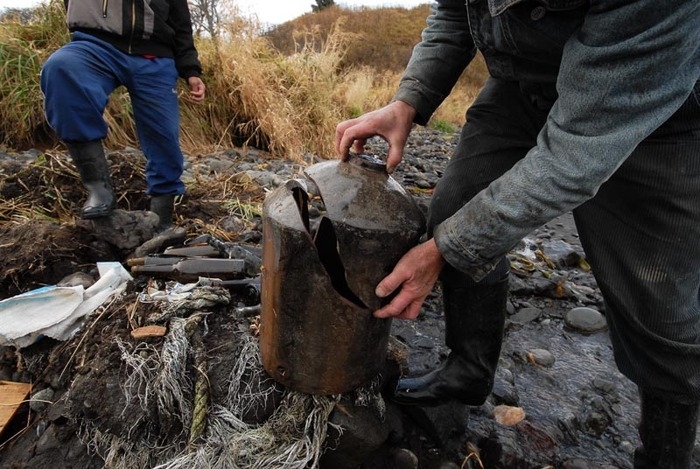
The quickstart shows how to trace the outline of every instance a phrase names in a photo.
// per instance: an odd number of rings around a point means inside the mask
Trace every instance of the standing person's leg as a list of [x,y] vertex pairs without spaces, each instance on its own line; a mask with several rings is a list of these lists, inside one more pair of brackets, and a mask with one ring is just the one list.
[[700,86],[696,86],[696,92],[673,117],[642,143],[592,200],[574,211],[582,243],[604,297],[616,362],[621,371],[639,386],[641,398],[640,434],[643,446],[635,454],[635,468],[688,469],[695,440],[700,396],[700,96]]
[[184,160],[179,141],[179,131],[180,121],[177,90],[178,76],[173,59],[164,58],[147,59],[135,56],[132,60],[133,75],[127,86],[131,95],[135,121],[140,143],[147,160],[146,169],[147,192],[151,197],[150,209],[160,217],[159,229],[167,228],[171,224],[175,197],[184,193],[184,185],[180,179],[183,171]]
[[40,84],[45,97],[45,111],[48,122],[67,147],[74,163],[79,171],[82,181],[89,194],[81,212],[82,218],[95,218],[108,215],[114,207],[116,202],[110,181],[108,165],[104,153],[102,141],[107,135],[108,128],[103,118],[103,114],[111,92],[119,85],[104,49],[97,43],[84,39],[78,33],[75,39],[52,54],[42,67]]
[[[435,405],[454,399],[470,405],[481,405],[491,391],[502,342],[508,287],[508,264],[505,257],[493,272],[484,280],[477,284],[467,275],[447,265],[441,275],[445,315],[446,345],[451,349],[448,359],[437,369],[424,376],[399,380],[394,400],[407,405]],[[490,79],[467,113],[467,122],[463,128],[458,146],[432,196],[428,224],[429,236],[438,224],[449,217],[492,181],[508,170],[532,148],[547,115],[546,111],[537,110],[521,92],[518,84]]]

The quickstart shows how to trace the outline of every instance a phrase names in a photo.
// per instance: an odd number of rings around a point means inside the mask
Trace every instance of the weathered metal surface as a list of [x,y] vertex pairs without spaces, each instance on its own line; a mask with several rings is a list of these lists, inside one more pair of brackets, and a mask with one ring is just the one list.
[[[261,350],[264,367],[269,374],[289,388],[313,394],[337,394],[349,391],[372,379],[383,365],[391,320],[373,318],[372,312],[386,302],[373,294],[377,283],[389,273],[404,253],[417,243],[425,228],[424,217],[409,194],[386,173],[385,166],[380,160],[355,156],[348,162],[330,161],[311,166],[306,172],[309,181],[292,181],[268,194],[263,207],[263,254],[261,316]],[[308,214],[308,198],[311,191],[323,199],[327,212],[312,230]]]

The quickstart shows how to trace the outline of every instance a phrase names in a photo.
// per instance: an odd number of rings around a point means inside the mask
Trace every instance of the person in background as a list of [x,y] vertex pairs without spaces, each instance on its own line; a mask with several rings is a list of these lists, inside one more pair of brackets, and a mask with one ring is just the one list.
[[351,149],[362,153],[366,139],[378,135],[389,143],[387,166],[391,171],[400,161],[413,124],[425,125],[479,49],[491,75],[467,112],[459,143],[433,194],[428,215],[428,239],[409,251],[375,289],[380,298],[399,290],[389,304],[374,313],[376,317],[415,318],[437,279],[443,287],[448,359],[429,375],[399,380],[394,398],[404,405],[437,405],[454,399],[470,405],[481,405],[492,389],[503,336],[509,268],[505,255],[530,231],[572,209],[579,236],[602,293],[616,362],[620,370],[638,386],[641,398],[640,445],[634,456],[634,468],[689,468],[696,435],[700,394],[700,43],[700,1],[670,0],[662,5],[650,0],[439,0],[431,5],[431,13],[390,105],[337,125],[335,144],[341,159],[346,159]]
[[102,116],[110,95],[117,87],[124,86],[129,92],[138,138],[146,158],[147,193],[150,197],[150,210],[159,216],[159,232],[171,225],[175,198],[184,193],[184,185],[180,179],[183,171],[183,156],[179,142],[179,116],[177,86],[178,76],[186,80],[193,100],[200,101],[205,98],[205,86],[201,79],[201,65],[194,45],[190,13],[186,0],[154,0],[150,2],[138,2],[131,0],[113,0],[106,2],[83,0],[66,0],[67,22],[72,40],[52,54],[42,66],[40,84],[45,97],[45,110],[48,122],[65,144],[88,192],[87,200],[81,211],[81,218],[90,219],[109,216],[116,203],[102,141],[107,135],[108,127]]

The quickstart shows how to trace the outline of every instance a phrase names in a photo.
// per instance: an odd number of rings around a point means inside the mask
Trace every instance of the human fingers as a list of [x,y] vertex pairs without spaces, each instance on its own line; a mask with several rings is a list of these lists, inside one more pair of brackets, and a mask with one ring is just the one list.
[[336,151],[342,160],[347,160],[351,148],[357,153],[363,153],[366,139],[378,134],[371,125],[361,118],[341,123],[336,129]]
[[366,143],[366,139],[362,138],[364,139],[359,139],[355,140],[352,147],[354,152],[357,154],[363,154]]
[[388,318],[415,319],[419,314],[424,300],[427,295],[418,295],[417,297],[411,292],[407,290],[405,291],[402,289],[392,300],[391,302],[373,313],[376,318]]
[[200,101],[204,99],[205,95],[205,88],[203,84],[202,85],[195,88],[190,91],[190,95],[192,99],[196,101]]
[[407,138],[399,139],[393,142],[389,142],[389,148],[386,165],[388,174],[391,174],[402,160],[403,156],[403,152],[406,142]]
[[415,318],[418,314],[423,301],[431,291],[444,264],[444,260],[433,239],[431,239],[413,248],[401,258],[390,274],[380,281],[375,290],[375,294],[380,297],[386,297],[401,288],[391,302],[375,312],[375,317],[394,317]]
[[337,153],[343,160],[347,158],[349,152],[349,148],[341,148],[341,142],[347,129],[351,127],[357,119],[350,119],[340,122],[336,127],[334,141],[335,148]]
[[195,101],[200,101],[204,99],[206,87],[202,80],[198,77],[190,77],[188,80],[190,91],[190,97]]

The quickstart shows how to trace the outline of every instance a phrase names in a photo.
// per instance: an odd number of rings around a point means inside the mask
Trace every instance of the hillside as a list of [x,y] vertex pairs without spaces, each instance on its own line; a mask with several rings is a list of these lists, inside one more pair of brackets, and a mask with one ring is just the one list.
[[[409,60],[414,46],[420,41],[422,31],[426,25],[426,19],[430,12],[429,3],[409,9],[400,7],[372,8],[365,7],[350,9],[335,5],[315,13],[308,13],[275,28],[265,34],[275,48],[284,54],[292,54],[301,47],[308,38],[313,38],[319,44],[324,44],[335,27],[347,33],[347,50],[341,64],[346,68],[361,67],[369,67],[377,71],[394,72],[402,72]],[[462,77],[462,82],[480,88],[487,75],[487,69],[479,56]]]
[[310,33],[316,36],[323,42],[327,41],[330,31],[336,26],[352,34],[343,63],[346,67],[355,66],[369,66],[378,69],[400,72],[407,63],[413,47],[420,39],[420,34],[425,25],[425,21],[430,7],[426,4],[412,9],[398,8],[389,8],[373,9],[369,8],[349,9],[333,6],[316,13],[309,13],[279,26],[266,34],[276,48],[285,54],[291,54]]

